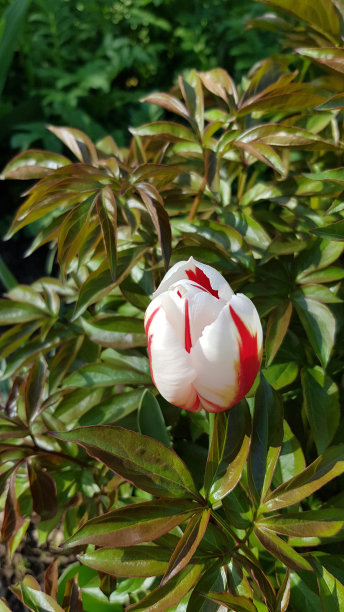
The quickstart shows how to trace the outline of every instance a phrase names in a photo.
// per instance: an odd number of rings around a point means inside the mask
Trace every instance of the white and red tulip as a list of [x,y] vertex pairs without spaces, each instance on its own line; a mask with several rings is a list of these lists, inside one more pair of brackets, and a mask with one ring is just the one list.
[[235,294],[220,273],[210,266],[196,261],[192,257],[187,261],[178,262],[167,272],[145,313],[145,329],[147,337],[152,379],[162,396],[172,404],[191,411],[198,411],[202,408],[209,412],[219,412],[230,408],[244,397],[252,386],[260,367],[262,352],[262,327],[255,307],[249,298],[242,294]]

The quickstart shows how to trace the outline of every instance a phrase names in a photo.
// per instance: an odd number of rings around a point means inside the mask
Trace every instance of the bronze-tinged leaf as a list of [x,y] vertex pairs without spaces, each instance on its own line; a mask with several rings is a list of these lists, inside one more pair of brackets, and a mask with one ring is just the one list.
[[113,192],[109,185],[101,190],[96,199],[96,209],[101,228],[106,254],[113,281],[116,279],[117,261],[117,203]]
[[286,14],[301,20],[314,30],[319,33],[336,46],[340,44],[340,35],[341,31],[339,13],[336,9],[335,4],[326,0],[317,0],[315,5],[312,0],[302,0],[302,2],[294,2],[290,0],[259,0],[263,3],[275,9],[280,10]]
[[343,510],[339,508],[325,508],[327,509],[312,510],[295,513],[291,512],[275,515],[260,519],[257,524],[271,531],[290,537],[302,537],[306,538],[313,537],[331,537],[337,534],[344,526],[344,521]]
[[171,242],[172,238],[171,229],[168,214],[162,204],[162,199],[159,193],[150,185],[145,183],[141,183],[137,186],[137,190],[145,205],[157,232],[159,242],[161,247],[165,265],[167,270],[172,250]]
[[269,494],[264,501],[262,509],[269,512],[292,505],[299,502],[310,495],[337,476],[341,475],[344,471],[344,444],[339,444],[328,449],[302,472],[281,485]]
[[[344,48],[328,47],[323,48],[300,48],[295,50],[300,54],[328,67],[335,71],[340,73],[344,73]],[[332,6],[334,8],[332,4],[328,2],[328,6]]]
[[256,606],[248,598],[241,596],[234,595],[228,592],[218,593],[210,591],[204,595],[209,599],[225,607],[234,612],[257,612]]
[[84,544],[93,544],[103,547],[126,547],[154,540],[165,534],[178,525],[184,522],[201,508],[198,504],[188,499],[178,500],[156,500],[129,505],[106,513],[88,521],[72,536],[65,542],[68,547]]
[[254,141],[247,143],[238,141],[234,143],[236,147],[242,149],[252,156],[261,161],[265,164],[271,167],[278,172],[281,176],[285,178],[286,174],[286,170],[283,164],[281,156],[270,145],[262,143],[258,141]]
[[82,602],[82,597],[81,590],[77,582],[77,578],[74,577],[67,580],[64,593],[62,605],[64,612],[83,612],[84,610]]
[[95,426],[91,427],[81,427],[69,432],[59,433],[54,433],[54,436],[65,441],[74,442],[81,445],[89,454],[105,464],[116,473],[136,486],[145,490],[153,495],[170,498],[190,498],[201,499],[191,474],[185,464],[175,452],[154,439],[120,427],[102,426]]
[[277,594],[276,605],[275,612],[287,612],[289,604],[291,587],[290,572],[288,569],[285,574],[280,587]]
[[176,576],[162,586],[158,587],[140,601],[127,608],[127,612],[150,612],[154,610],[154,612],[164,612],[172,607],[177,605],[196,583],[204,569],[204,565],[198,564],[194,565],[190,565],[185,568]]
[[171,557],[166,571],[161,582],[161,586],[167,582],[182,570],[190,561],[202,539],[205,531],[207,527],[210,515],[210,509],[206,509],[196,514],[191,518],[183,535],[175,549]]
[[[31,582],[27,581],[22,583],[21,587],[23,602],[30,610],[42,612],[66,612],[66,608],[62,608],[51,596],[43,592],[36,587],[31,586]],[[75,612],[82,612],[82,609],[78,608],[80,609]],[[68,612],[72,612],[70,608]]]
[[204,125],[204,104],[203,91],[200,78],[196,70],[191,70],[184,79],[180,74],[178,80],[180,89],[184,98],[189,115],[199,135],[202,136]]
[[258,561],[254,560],[252,555],[250,560],[245,556],[241,554],[236,553],[235,557],[238,562],[246,571],[253,579],[256,584],[266,603],[269,611],[274,611],[276,602],[276,596],[274,588],[272,583],[270,579],[264,572],[261,568]]
[[47,128],[68,147],[79,161],[91,164],[97,164],[98,158],[95,145],[92,142],[87,135],[80,130],[68,127],[57,127],[51,125]]
[[36,460],[28,462],[28,472],[31,492],[33,503],[33,509],[41,518],[41,520],[48,520],[54,517],[58,508],[56,485],[54,480],[47,471],[40,468]]
[[189,121],[190,120],[190,116],[184,104],[177,98],[169,94],[161,92],[157,92],[144,97],[141,101],[157,105],[169,111],[177,114],[181,116],[185,119]]
[[273,310],[269,317],[267,326],[266,339],[267,366],[271,364],[276,354],[282,343],[289,326],[293,308],[291,301],[284,301]]
[[17,468],[10,477],[8,490],[5,503],[4,514],[1,531],[1,539],[4,544],[8,544],[12,538],[23,524],[23,519],[20,513],[16,492],[16,487],[15,485],[17,472]]
[[53,152],[33,149],[29,149],[29,150],[22,152],[17,155],[6,165],[1,174],[2,178],[7,179],[20,179],[24,180],[41,178],[46,175],[51,173],[56,169],[67,165],[71,163],[69,159],[62,155]]
[[216,68],[206,72],[200,72],[199,75],[205,87],[212,93],[217,96],[222,98],[227,105],[234,109],[238,99],[238,97],[234,82],[227,72],[221,68]]
[[58,587],[58,561],[54,560],[47,568],[44,574],[44,589],[45,593],[56,599]]
[[26,415],[28,423],[33,421],[40,411],[43,393],[46,379],[47,367],[45,360],[40,356],[31,367],[24,386],[24,398]]
[[298,570],[305,570],[312,571],[312,568],[308,561],[298,553],[286,542],[277,536],[270,530],[256,526],[254,533],[263,546],[267,550],[275,557],[291,569]]

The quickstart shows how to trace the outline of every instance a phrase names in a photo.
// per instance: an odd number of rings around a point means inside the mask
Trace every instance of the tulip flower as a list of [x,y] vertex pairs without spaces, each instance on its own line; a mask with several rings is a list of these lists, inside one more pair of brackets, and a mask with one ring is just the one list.
[[196,261],[192,257],[187,261],[178,262],[168,271],[155,293],[145,315],[145,329],[147,337],[152,380],[162,396],[172,404],[191,411],[198,411],[203,408],[209,412],[219,412],[230,408],[244,397],[252,386],[260,367],[262,352],[262,327],[255,307],[249,298],[242,294],[235,294],[220,273],[210,266]]

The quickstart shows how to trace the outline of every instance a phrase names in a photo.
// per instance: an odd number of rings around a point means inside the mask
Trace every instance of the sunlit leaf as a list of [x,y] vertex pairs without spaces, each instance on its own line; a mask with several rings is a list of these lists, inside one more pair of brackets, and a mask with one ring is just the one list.
[[340,411],[338,389],[335,383],[325,372],[321,367],[315,366],[316,367],[303,369],[301,375],[304,403],[305,408],[310,427],[312,431],[317,450],[319,454],[321,453],[329,446],[338,427],[340,418]]
[[154,495],[171,498],[193,497],[199,499],[198,493],[189,470],[175,452],[154,439],[119,427],[100,426],[78,428],[70,432],[54,434],[58,438],[63,440],[77,443],[84,447],[91,456],[96,458],[104,463],[116,473]]

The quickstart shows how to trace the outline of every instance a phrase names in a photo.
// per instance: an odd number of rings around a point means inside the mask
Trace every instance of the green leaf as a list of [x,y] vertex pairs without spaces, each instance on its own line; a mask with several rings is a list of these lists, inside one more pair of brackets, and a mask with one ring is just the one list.
[[206,466],[204,485],[206,494],[212,503],[220,500],[228,494],[236,485],[240,479],[246,460],[249,448],[250,438],[251,420],[247,402],[244,400],[227,411],[219,413],[215,416],[215,420],[212,441]]
[[116,236],[117,226],[117,204],[112,189],[107,185],[100,192],[96,199],[96,209],[101,228],[106,254],[113,281],[116,277],[117,263],[117,240]]
[[62,607],[59,606],[55,599],[49,595],[39,590],[30,587],[23,583],[21,586],[22,595],[24,604],[30,608],[33,612],[64,612]]
[[198,580],[204,568],[203,565],[197,564],[195,565],[190,565],[182,570],[178,575],[173,578],[164,585],[158,587],[137,603],[127,608],[128,612],[148,612],[152,610],[155,612],[163,612],[178,604],[194,585]]
[[313,299],[300,296],[294,297],[294,303],[299,317],[307,335],[310,343],[318,358],[325,367],[328,362],[334,342],[335,336],[335,330],[336,324],[334,316],[327,306]]
[[200,499],[191,474],[183,462],[174,451],[170,450],[158,441],[148,437],[119,427],[103,426],[77,428],[73,431],[62,433],[54,433],[56,437],[65,441],[74,442],[84,447],[91,456],[101,461],[116,473],[136,486],[145,490],[153,495],[170,498],[194,497]]
[[129,367],[115,368],[110,365],[102,363],[96,363],[83,366],[77,370],[65,379],[62,385],[63,388],[70,388],[75,387],[84,388],[111,387],[117,384],[129,384],[134,385],[151,384],[150,376],[144,373],[139,373],[134,371]]
[[327,509],[313,510],[308,511],[282,514],[260,519],[258,524],[274,532],[291,537],[330,537],[337,534],[344,527],[344,519],[342,509],[332,508]]
[[39,310],[31,305],[6,299],[2,299],[4,300],[0,300],[0,325],[10,325],[20,323],[24,323],[32,321],[36,319],[43,318],[44,314]]
[[319,599],[319,594],[315,577],[309,573],[301,572],[299,576],[296,572],[291,572],[290,576],[291,580],[291,590],[290,601],[291,605],[301,612],[310,609],[314,612],[323,612]]
[[16,279],[7,266],[4,261],[2,257],[0,255],[0,280],[7,292],[8,291],[9,291],[17,285],[18,283]]
[[196,514],[190,519],[182,537],[179,541],[169,561],[168,566],[161,582],[161,586],[167,582],[182,570],[190,561],[202,539],[205,531],[207,527],[210,515],[210,509],[204,509],[204,510]]
[[290,573],[287,569],[278,592],[276,600],[276,612],[285,612],[287,611],[290,599]]
[[147,388],[143,393],[140,403],[138,413],[138,428],[140,433],[151,437],[161,442],[167,446],[171,446],[169,435],[167,431],[163,415],[159,403],[153,394]]
[[288,329],[292,313],[292,301],[284,301],[273,310],[269,317],[267,326],[266,341],[267,365],[270,365],[283,341],[283,340]]
[[320,228],[312,229],[311,231],[321,238],[328,240],[339,241],[344,241],[344,218],[343,220],[336,222]]
[[323,612],[341,612],[344,608],[344,585],[320,564],[318,560],[313,557],[311,557],[310,561],[315,570],[319,587],[320,600],[322,606]]
[[14,53],[16,49],[23,25],[25,21],[27,11],[30,4],[30,0],[12,0],[9,6],[8,5],[2,18],[3,24],[0,41],[0,96],[1,96],[6,80],[7,75],[12,59]]
[[103,572],[120,577],[146,577],[163,575],[167,568],[170,555],[170,551],[161,547],[142,544],[144,545],[134,545],[127,548],[104,548],[88,552],[78,556],[79,560],[84,564],[98,571]]
[[312,368],[304,368],[301,373],[301,378],[305,411],[311,428],[318,453],[321,454],[330,444],[338,427],[340,418],[340,411],[338,390],[337,386],[321,367],[316,366]]
[[225,573],[219,564],[208,566],[206,571],[197,583],[192,593],[188,603],[187,612],[218,612],[220,606],[209,600],[202,594],[215,590],[223,591],[226,587],[227,583]]
[[251,445],[248,460],[248,477],[249,487],[256,504],[259,505],[261,499],[267,491],[270,485],[281,448],[283,437],[283,409],[281,400],[279,396],[264,378],[265,377],[261,376],[261,381],[256,393],[251,441]]
[[292,383],[296,379],[298,372],[298,367],[296,363],[292,362],[288,362],[286,363],[276,363],[271,365],[267,368],[262,370],[262,372],[269,383],[276,391]]
[[267,550],[275,557],[291,569],[300,570],[312,570],[312,568],[308,561],[298,553],[288,544],[269,530],[257,525],[255,528],[254,533],[263,546]]
[[[137,410],[142,396],[142,389],[137,389],[121,393],[117,393],[107,400],[103,400],[95,405],[95,401],[90,408],[85,407],[84,414],[80,416],[78,424],[79,426],[95,425],[102,424],[100,425],[112,424]],[[78,416],[77,411],[77,404],[73,404],[76,406],[75,415]],[[66,420],[69,424],[68,414]]]
[[268,495],[262,508],[270,512],[299,502],[313,493],[337,476],[341,475],[344,471],[344,445],[342,444],[328,449],[302,472],[293,478],[278,487]]
[[238,231],[224,224],[221,224],[214,221],[201,220],[189,223],[179,221],[173,226],[182,233],[191,236],[195,243],[199,237],[203,239],[202,247],[204,244],[204,239],[212,247],[215,245],[222,251],[224,256],[227,258],[229,254],[247,268],[251,269],[253,264],[252,259],[241,235]]
[[133,504],[108,512],[88,521],[64,544],[68,547],[84,544],[93,544],[104,547],[113,546],[126,547],[153,540],[167,533],[179,524],[184,522],[200,508],[193,500],[185,499],[176,500],[157,500]]
[[231,594],[227,592],[222,593],[210,592],[209,592],[204,595],[210,599],[235,612],[257,612],[256,606],[248,599],[244,597]]
[[338,259],[344,250],[344,245],[326,240],[320,240],[320,238],[314,240],[310,247],[302,251],[302,252],[296,259],[295,263],[297,275],[296,280],[301,283],[305,282],[309,282],[309,274],[325,268]]
[[162,140],[171,142],[186,141],[195,142],[195,135],[187,128],[179,124],[172,122],[166,122],[160,121],[147,124],[134,128],[130,128],[129,131],[135,136],[145,136],[158,138]]
[[202,134],[204,126],[204,102],[203,91],[200,78],[196,70],[192,70],[187,74],[186,79],[179,75],[179,86],[183,95],[189,115],[192,119],[197,127],[200,134]]
[[115,315],[103,315],[92,319],[82,318],[81,323],[85,333],[89,336],[92,341],[101,346],[108,347],[112,347],[119,350],[143,346],[147,346],[147,340],[143,328],[143,320],[138,318]]
[[273,483],[275,487],[295,476],[304,470],[306,465],[305,460],[301,446],[291,429],[286,420],[284,420],[284,436],[281,450],[275,470],[273,478]]
[[140,247],[131,247],[118,252],[117,273],[117,278],[116,283],[113,283],[110,271],[108,267],[107,261],[101,263],[97,269],[88,275],[80,290],[78,299],[73,316],[73,320],[77,319],[87,308],[91,304],[105,296],[117,285],[121,284],[131,270],[141,258],[146,251],[146,247],[138,246]]

